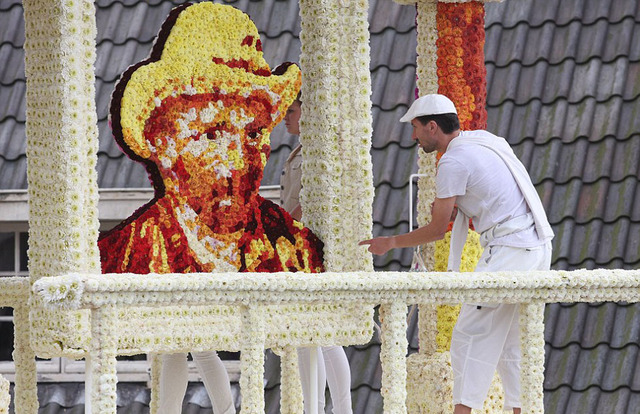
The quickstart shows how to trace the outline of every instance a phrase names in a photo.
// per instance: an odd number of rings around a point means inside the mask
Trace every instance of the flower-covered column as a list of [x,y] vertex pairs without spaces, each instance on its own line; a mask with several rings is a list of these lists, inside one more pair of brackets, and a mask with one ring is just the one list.
[[[419,95],[437,93],[438,88],[436,58],[436,42],[438,34],[436,25],[437,1],[431,0],[421,0],[416,4],[417,10],[416,27],[417,33],[417,58],[416,62],[417,84]],[[435,199],[436,153],[427,154],[423,151],[418,151],[418,173],[422,175],[418,181],[417,221],[421,227],[431,222],[431,205]],[[419,304],[419,337],[420,353],[429,356],[435,352],[436,348],[437,319],[436,306],[432,304]],[[424,263],[427,271],[434,271],[435,243],[430,243],[422,247]]]
[[240,388],[242,395],[242,402],[241,413],[264,413],[264,387],[263,383],[264,367],[264,348],[266,335],[263,316],[264,310],[261,306],[250,306],[242,306],[241,312],[242,324],[242,331],[244,335],[243,341],[241,345],[241,358],[240,356],[241,367]]
[[292,346],[285,346],[280,353],[281,357],[281,413],[286,414],[296,414],[304,411],[304,404],[302,396],[302,389],[299,371],[298,357],[296,348]]
[[26,414],[37,413],[39,406],[37,395],[37,383],[35,354],[30,344],[29,315],[29,306],[25,303],[14,307],[14,350],[12,354],[16,369],[15,380],[15,397],[14,402],[16,414]]
[[85,396],[85,413],[117,414],[116,399],[117,374],[116,367],[117,345],[117,312],[114,305],[106,305],[92,311],[91,316],[91,344],[89,354],[91,370],[91,394]]
[[406,356],[408,345],[406,333],[407,328],[406,311],[406,303],[397,301],[380,305],[380,319],[382,323],[381,336],[381,352],[380,356],[383,372],[381,393],[383,397],[384,412],[398,414],[406,413],[406,401],[407,395],[406,384],[407,380],[406,363]]
[[[25,17],[25,69],[27,81],[26,104],[27,163],[29,198],[29,267],[31,280],[72,272],[100,273],[100,264],[97,246],[98,229],[97,206],[98,196],[97,177],[95,168],[98,144],[93,65],[95,61],[95,9],[92,0],[61,1],[57,0],[24,0],[23,4]],[[47,313],[36,305],[32,310],[32,343],[40,356],[59,354],[60,346],[78,349],[87,345],[88,321],[78,313]]]
[[545,344],[544,335],[544,319],[545,303],[521,304],[520,313],[520,324],[521,338],[527,338],[522,343],[521,382],[522,398],[521,396],[522,408],[522,412],[528,414],[533,414],[544,413],[544,392],[543,388],[544,380],[544,371],[545,355],[544,348]]
[[[463,129],[485,128],[486,124],[486,111],[484,106],[486,97],[486,86],[483,49],[484,41],[484,5],[480,2],[466,2],[462,1],[440,2],[433,0],[419,0],[417,4],[417,85],[420,96],[433,93],[445,94],[453,100],[458,109]],[[457,309],[439,307],[437,319],[434,306],[423,304],[421,308],[420,327],[420,353],[431,355],[436,349],[436,334],[440,332],[438,339],[439,344],[448,343],[452,325],[456,320]],[[422,226],[431,221],[431,205],[435,197],[435,176],[437,160],[435,154],[418,153],[419,173],[424,175],[418,182],[419,189],[417,211],[418,224]],[[423,257],[428,271],[447,271],[437,266],[437,257],[448,255],[448,242],[441,241],[423,247]],[[475,252],[466,252],[471,261],[477,260]],[[410,0],[395,0],[403,4],[415,4]],[[448,348],[441,345],[437,348],[441,350]],[[440,326],[436,328],[436,318]]]
[[10,395],[9,391],[10,385],[9,381],[5,379],[1,374],[0,377],[0,414],[9,414],[9,407],[11,399],[10,400]]
[[[370,152],[372,131],[370,60],[367,0],[300,0],[301,27],[302,111],[300,128],[303,160],[301,201],[304,223],[315,232],[324,243],[324,263],[326,271],[373,271],[372,255],[363,247],[358,246],[358,242],[372,237],[372,209],[374,193]],[[342,307],[336,307],[336,312],[345,312]]]
[[[436,24],[437,1],[431,0],[422,0],[417,3],[416,29],[417,33],[417,57],[416,61],[417,87],[420,96],[438,92],[438,82],[436,60],[436,43],[438,36]],[[419,194],[417,206],[417,220],[420,226],[428,224],[431,220],[431,205],[435,198],[435,186],[436,158],[434,153],[427,154],[422,151],[418,155],[419,173],[427,176],[421,177],[418,183],[419,189]],[[433,244],[430,244],[427,267],[431,271],[433,267]]]
[[327,271],[373,271],[371,255],[364,248],[357,245],[358,241],[371,237],[373,192],[372,173],[370,153],[372,126],[370,95],[371,91],[369,65],[368,1],[364,0],[300,0],[301,38],[302,100],[301,139],[303,155],[303,168],[301,201],[303,206],[303,220],[324,242],[325,267]]

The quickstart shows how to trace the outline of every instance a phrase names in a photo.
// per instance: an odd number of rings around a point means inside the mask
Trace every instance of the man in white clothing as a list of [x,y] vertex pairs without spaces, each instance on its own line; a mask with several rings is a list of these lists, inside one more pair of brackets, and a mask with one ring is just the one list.
[[[538,196],[525,169],[504,139],[484,131],[460,131],[456,108],[448,98],[442,95],[433,94],[421,97],[414,102],[400,122],[411,122],[413,129],[412,137],[426,153],[437,151],[444,153],[439,162],[436,177],[436,198],[433,204],[432,222],[409,233],[388,237],[380,237],[363,241],[372,253],[382,255],[392,248],[412,247],[443,238],[456,204],[458,211],[452,232],[449,270],[458,271],[461,249],[466,237],[469,217],[480,235],[484,250],[475,271],[491,271],[548,270],[550,266],[552,232]],[[519,304],[463,304],[452,336],[451,357],[454,374],[454,414],[470,413],[472,408],[481,409],[496,368],[502,378],[505,394],[505,408],[520,414],[520,375]]]

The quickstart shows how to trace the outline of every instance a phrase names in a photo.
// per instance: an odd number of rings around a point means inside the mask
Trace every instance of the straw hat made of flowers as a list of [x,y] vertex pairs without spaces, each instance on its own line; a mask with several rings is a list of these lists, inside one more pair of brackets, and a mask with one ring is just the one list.
[[[113,93],[110,112],[114,136],[124,151],[132,158],[143,162],[151,156],[151,150],[144,133],[145,124],[155,107],[159,106],[165,98],[182,94],[194,95],[210,93],[215,89],[226,93],[248,96],[258,88],[267,91],[272,101],[273,112],[261,116],[269,116],[270,126],[275,126],[284,116],[287,108],[294,100],[300,88],[301,78],[300,70],[296,65],[286,64],[272,72],[264,58],[257,28],[247,15],[231,6],[205,2],[197,4],[185,4],[174,9],[165,21],[159,33],[149,58],[127,69],[123,74]],[[267,142],[271,128],[265,128],[264,132]]]

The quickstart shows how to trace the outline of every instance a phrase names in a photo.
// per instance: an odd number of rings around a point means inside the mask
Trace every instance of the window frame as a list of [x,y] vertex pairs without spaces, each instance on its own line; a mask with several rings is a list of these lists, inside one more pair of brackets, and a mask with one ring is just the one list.
[[[28,270],[21,270],[21,234],[28,234],[28,195],[26,190],[0,190],[0,233],[14,233],[14,271],[0,271],[0,277],[9,277],[14,276],[29,277]],[[153,198],[154,192],[151,188],[120,189],[100,189],[98,206],[100,226],[100,231],[106,231],[131,215],[141,206]],[[38,359],[36,365],[38,382],[85,382],[85,361],[57,357],[49,360]],[[147,355],[145,359],[135,360],[117,360],[118,381],[123,382],[150,382],[150,369],[151,361]],[[231,381],[239,381],[240,373],[240,360],[223,360]],[[260,186],[260,196],[279,204],[279,186]],[[11,382],[15,381],[15,365],[12,361],[0,361],[0,373]],[[189,381],[195,382],[202,380],[194,363],[189,361]],[[0,322],[13,322],[13,316],[0,316]]]

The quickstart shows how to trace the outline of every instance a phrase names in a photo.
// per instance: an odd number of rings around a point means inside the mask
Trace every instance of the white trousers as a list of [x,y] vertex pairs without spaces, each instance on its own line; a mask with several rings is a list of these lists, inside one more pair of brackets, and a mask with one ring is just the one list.
[[[489,304],[463,304],[452,335],[451,350],[451,359],[454,376],[453,402],[477,409],[482,409],[496,369],[501,377],[505,394],[504,410],[520,407],[520,359],[519,304]],[[475,272],[494,271],[504,271],[549,270],[551,258],[551,243],[533,248],[517,248],[505,246],[492,246],[485,249],[476,268]]]
[[304,409],[306,413],[311,412],[310,407],[310,374],[311,370],[310,363],[310,355],[312,351],[317,352],[318,413],[321,414],[325,412],[325,390],[327,382],[330,391],[334,414],[352,414],[351,387],[351,376],[349,364],[344,349],[340,346],[329,346],[327,347],[308,347],[298,348],[298,358],[304,402]]
[[[206,351],[204,352],[192,352],[191,354],[201,375],[212,404],[214,414],[236,414],[231,393],[230,383],[226,369],[215,351]],[[181,414],[188,382],[188,374],[187,355],[183,353],[162,355],[162,369],[160,377],[159,414]]]

